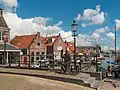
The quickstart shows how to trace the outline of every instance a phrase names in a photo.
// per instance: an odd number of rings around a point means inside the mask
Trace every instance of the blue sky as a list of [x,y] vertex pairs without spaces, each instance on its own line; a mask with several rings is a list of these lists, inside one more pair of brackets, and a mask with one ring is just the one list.
[[[56,27],[55,26],[60,33],[62,29],[66,34],[65,36],[67,36],[67,34],[69,34],[68,36],[70,35],[72,20],[75,19],[77,20],[78,25],[79,25],[77,30],[79,34],[91,36],[95,36],[99,42],[105,44],[107,40],[107,43],[113,43],[113,39],[112,41],[113,35],[113,28],[116,24],[119,28],[120,24],[119,19],[120,19],[120,15],[119,11],[120,7],[119,6],[120,0],[79,0],[11,0],[11,2],[8,0],[0,0],[2,2],[0,6],[1,7],[6,11],[4,12],[8,12],[10,13],[5,15],[5,16],[8,23],[11,22],[8,20],[12,20],[7,16],[10,15],[13,19],[13,15],[16,19],[19,19],[14,22],[19,22],[19,23],[27,20],[27,22],[29,18],[29,21],[36,17],[48,18],[50,19],[46,21],[44,25],[48,28],[47,26],[47,25],[52,27],[61,21],[62,23]],[[86,17],[88,18],[84,17],[87,15],[85,13],[84,15],[85,9],[87,12],[88,8],[90,12],[94,12],[92,10],[96,10],[96,8],[98,4],[98,13],[96,14],[96,11],[95,11],[95,13],[92,17],[93,19]],[[118,28],[117,33],[117,47],[120,47],[119,42],[120,44],[120,40],[119,38],[120,34],[120,30]],[[14,35],[17,34],[18,34],[18,30],[26,29],[26,27],[24,27],[20,24],[19,28],[17,27],[16,26],[15,30],[17,28],[17,33],[14,33]],[[16,8],[16,12],[12,13],[9,9],[14,7]],[[106,26],[107,30],[104,32],[100,32],[101,28],[105,29]],[[98,17],[93,20],[96,15],[101,15],[101,16]],[[75,18],[77,18],[80,13],[81,17],[77,19]],[[13,25],[9,24],[12,29],[13,27]],[[12,35],[14,31],[14,29],[11,30],[12,32],[13,30]],[[20,29],[20,27],[21,26],[24,28]],[[98,20],[98,22],[95,22],[95,20]],[[114,21],[117,19],[117,22]],[[103,12],[104,15],[102,15],[102,13]],[[30,29],[33,28],[32,26]],[[57,33],[59,32],[54,31]],[[27,24],[25,22],[23,23]],[[23,35],[25,33],[24,31]],[[52,31],[51,29],[51,31],[50,34]],[[99,10],[100,8],[100,12]],[[100,17],[100,21],[99,19]],[[40,18],[39,20],[41,20]],[[68,31],[69,33],[67,33]],[[10,14],[11,13],[13,14]],[[41,22],[40,23],[41,25]],[[101,40],[102,39],[104,40]]]

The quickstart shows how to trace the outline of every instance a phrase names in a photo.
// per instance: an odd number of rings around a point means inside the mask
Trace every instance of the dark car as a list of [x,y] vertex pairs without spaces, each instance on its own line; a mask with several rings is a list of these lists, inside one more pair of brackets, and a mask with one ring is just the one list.
[[120,77],[120,64],[116,65],[113,67],[112,68],[111,73],[113,77]]

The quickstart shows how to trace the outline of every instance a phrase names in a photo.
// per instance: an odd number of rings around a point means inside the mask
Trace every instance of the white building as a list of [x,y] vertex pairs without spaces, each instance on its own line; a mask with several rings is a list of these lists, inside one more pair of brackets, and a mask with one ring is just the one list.
[[20,60],[20,56],[19,56],[21,51],[22,50],[20,50],[16,47],[10,44],[10,29],[4,19],[3,15],[3,11],[0,7],[0,64],[7,63],[10,61],[11,63],[18,62]]

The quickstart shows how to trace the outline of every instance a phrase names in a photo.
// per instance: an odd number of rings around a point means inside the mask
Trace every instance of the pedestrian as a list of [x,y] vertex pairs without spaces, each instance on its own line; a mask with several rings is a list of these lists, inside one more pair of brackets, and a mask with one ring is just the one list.
[[111,72],[111,67],[109,65],[107,69],[107,74],[110,74]]

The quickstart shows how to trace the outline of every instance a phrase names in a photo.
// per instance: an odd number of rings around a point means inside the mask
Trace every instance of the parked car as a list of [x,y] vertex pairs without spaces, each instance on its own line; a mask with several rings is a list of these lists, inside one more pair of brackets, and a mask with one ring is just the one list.
[[113,77],[120,77],[120,64],[116,65],[113,67],[112,68],[111,73]]
[[44,67],[49,67],[49,61],[47,60],[41,60],[37,62],[38,63],[33,66],[33,67],[37,68]]
[[39,68],[40,66],[40,64],[38,62],[37,64],[32,67]]

